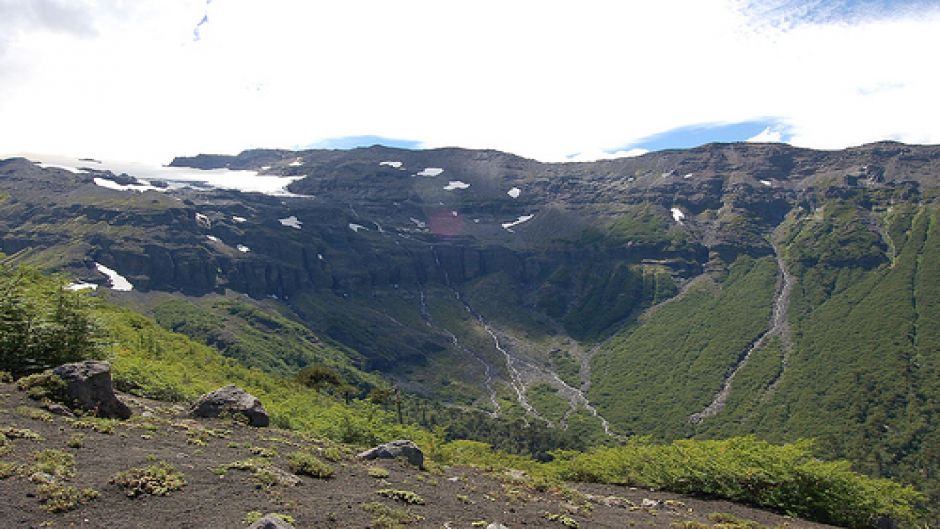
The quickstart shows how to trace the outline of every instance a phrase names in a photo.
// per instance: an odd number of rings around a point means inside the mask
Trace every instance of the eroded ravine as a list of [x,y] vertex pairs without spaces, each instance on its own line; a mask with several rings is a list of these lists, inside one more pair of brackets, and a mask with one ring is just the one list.
[[470,356],[480,363],[483,369],[484,379],[484,387],[491,405],[493,409],[485,412],[490,416],[496,418],[500,416],[502,412],[501,406],[498,400],[494,384],[493,370],[491,365],[484,358],[462,344],[456,335],[448,329],[434,322],[427,304],[425,292],[419,285],[420,314],[426,325],[448,336],[457,350]]
[[759,349],[765,345],[774,337],[779,337],[783,351],[782,369],[777,381],[779,381],[787,367],[789,351],[791,347],[791,336],[787,315],[790,295],[795,281],[787,269],[779,248],[776,242],[772,242],[775,257],[778,269],[778,279],[772,306],[772,313],[768,328],[765,332],[749,344],[738,357],[735,363],[727,373],[718,392],[710,403],[701,411],[690,415],[688,421],[693,424],[698,424],[722,411],[731,392],[734,378],[747,363],[754,351]]

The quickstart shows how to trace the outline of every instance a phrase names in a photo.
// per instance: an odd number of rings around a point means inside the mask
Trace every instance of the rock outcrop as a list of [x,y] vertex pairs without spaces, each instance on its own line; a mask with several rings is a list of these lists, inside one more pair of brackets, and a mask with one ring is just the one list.
[[421,449],[413,442],[409,440],[396,440],[376,447],[358,454],[358,457],[366,460],[379,459],[393,459],[401,457],[405,458],[409,463],[419,468],[423,468],[424,455]]
[[224,414],[243,415],[251,426],[264,427],[269,425],[270,419],[260,400],[244,390],[234,385],[227,385],[200,397],[190,411],[192,416],[206,418],[215,418]]
[[283,518],[269,513],[251,525],[248,529],[294,529],[294,526],[287,522]]
[[116,397],[113,390],[110,363],[102,361],[86,361],[61,365],[53,370],[53,374],[64,380],[66,384],[65,397],[78,408],[92,412],[99,417],[107,418],[128,419],[132,414],[130,409]]

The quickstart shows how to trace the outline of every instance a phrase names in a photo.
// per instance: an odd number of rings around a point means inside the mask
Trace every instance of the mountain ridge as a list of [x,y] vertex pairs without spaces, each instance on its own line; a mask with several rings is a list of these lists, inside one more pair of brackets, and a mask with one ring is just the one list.
[[[435,400],[499,413],[504,420],[541,421],[593,442],[611,442],[601,418],[609,420],[613,434],[650,434],[661,439],[755,433],[779,441],[818,435],[828,455],[849,456],[862,470],[918,482],[934,495],[940,492],[930,475],[940,462],[930,451],[940,392],[930,380],[940,360],[929,310],[936,298],[928,279],[936,274],[934,223],[940,186],[940,147],[881,142],[837,151],[817,151],[776,144],[714,144],[615,160],[547,164],[499,152],[448,148],[423,151],[373,147],[342,151],[249,150],[235,156],[201,155],[174,159],[172,166],[239,169],[298,179],[287,187],[296,196],[272,196],[199,186],[141,193],[101,188],[92,179],[120,176],[92,168],[83,174],[37,167],[25,160],[0,161],[0,244],[13,262],[36,263],[83,281],[103,282],[92,265],[99,262],[127,277],[136,291],[112,296],[146,310],[169,315],[166,294],[222,320],[232,300],[246,294],[260,310],[274,310],[348,354],[356,370],[380,372],[408,390]],[[786,314],[793,342],[761,338],[771,329],[771,307],[781,267],[795,278]],[[723,409],[696,426],[687,417],[706,409],[734,373]],[[890,307],[894,329],[878,324],[878,306]],[[190,329],[195,337],[217,341],[223,330]]]

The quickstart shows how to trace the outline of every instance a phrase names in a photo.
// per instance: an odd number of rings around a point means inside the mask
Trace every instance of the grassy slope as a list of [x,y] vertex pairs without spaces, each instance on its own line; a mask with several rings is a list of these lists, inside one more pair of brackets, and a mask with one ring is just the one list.
[[689,432],[687,417],[705,407],[717,391],[726,372],[746,346],[766,329],[776,278],[776,266],[771,258],[754,259],[742,257],[731,266],[728,276],[720,283],[704,282],[690,290],[683,298],[667,303],[640,325],[631,326],[609,342],[595,358],[592,370],[593,378],[590,396],[607,418],[624,430],[668,438],[680,437]]
[[[708,444],[652,445],[639,441],[621,448],[599,450],[582,456],[575,453],[559,454],[559,462],[540,466],[530,459],[492,452],[482,443],[458,442],[445,445],[440,432],[432,432],[412,425],[396,425],[393,414],[365,401],[354,400],[350,405],[297,385],[282,377],[247,367],[183,335],[162,328],[152,320],[133,311],[100,301],[93,310],[108,333],[115,385],[140,395],[178,401],[192,399],[200,394],[228,383],[240,385],[261,399],[276,426],[302,430],[342,442],[365,445],[396,438],[411,438],[424,448],[432,461],[442,464],[462,463],[488,466],[501,473],[511,467],[529,469],[534,479],[554,480],[559,477],[631,483],[712,494],[755,504],[786,509],[823,519],[842,520],[859,527],[872,525],[874,513],[892,513],[903,517],[917,495],[888,482],[873,481],[846,471],[844,462],[833,466],[816,462],[803,446],[775,448],[749,439]],[[735,267],[718,299],[733,290],[729,285],[747,286],[761,274],[761,262],[741,262]],[[753,488],[755,474],[771,483],[784,484],[785,496],[774,495],[773,488]],[[867,513],[861,518],[843,518],[845,510]],[[599,467],[613,469],[599,475],[585,472]],[[636,458],[646,459],[653,455],[654,466],[640,464]]]
[[719,418],[705,432],[712,436],[754,432],[773,440],[790,440],[803,436],[817,436],[825,453],[851,459],[862,470],[915,482],[936,498],[940,490],[933,476],[940,470],[940,431],[936,426],[940,413],[937,397],[940,393],[940,332],[933,317],[940,302],[940,235],[935,228],[940,212],[929,207],[890,215],[888,227],[896,253],[892,263],[868,270],[861,268],[800,267],[799,282],[793,296],[790,315],[796,330],[794,348],[780,383],[770,395],[763,392],[782,367],[772,359],[780,354],[771,348],[754,357],[756,361],[743,370],[737,397],[733,396],[728,415]]

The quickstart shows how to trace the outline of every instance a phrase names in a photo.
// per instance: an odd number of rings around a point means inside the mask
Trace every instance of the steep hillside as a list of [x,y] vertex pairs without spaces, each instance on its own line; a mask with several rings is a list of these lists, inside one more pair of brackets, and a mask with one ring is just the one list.
[[[0,268],[0,358],[4,367],[16,369],[21,378],[11,385],[9,372],[0,373],[0,521],[26,527],[82,524],[91,527],[225,526],[253,521],[264,512],[276,511],[301,527],[402,527],[475,526],[492,521],[515,525],[619,527],[626,521],[656,527],[751,529],[781,524],[783,516],[740,505],[748,504],[789,514],[788,524],[817,527],[792,515],[864,529],[884,523],[912,524],[917,520],[920,495],[908,487],[850,472],[848,463],[817,460],[808,442],[776,446],[752,438],[655,444],[635,439],[624,446],[586,451],[554,451],[554,461],[544,463],[498,451],[483,443],[445,439],[445,428],[425,429],[416,415],[388,412],[376,399],[334,398],[290,379],[248,368],[180,334],[160,328],[150,319],[81,292],[69,292],[63,279],[45,276],[29,269]],[[124,420],[98,416],[101,401],[80,405],[66,397],[62,380],[45,366],[103,356],[113,360],[112,375],[125,411]],[[272,426],[252,427],[237,416],[213,419],[197,418],[187,407],[199,393],[231,382],[249,389],[263,403],[252,411],[270,418]],[[423,462],[365,461],[353,454],[373,444],[401,437],[413,438],[424,453]],[[100,378],[84,387],[86,395],[112,391]],[[65,349],[80,338],[83,347]],[[661,490],[693,495],[681,497]]]
[[247,151],[237,156],[203,155],[173,160],[176,167],[247,170],[282,179],[288,190],[271,194],[239,192],[212,184],[149,175],[146,183],[98,166],[72,170],[42,169],[22,158],[0,162],[0,244],[10,263],[32,263],[107,287],[100,264],[124,277],[135,289],[108,292],[113,301],[149,312],[162,325],[213,346],[242,364],[286,375],[309,365],[329,365],[364,393],[386,379],[448,411],[476,408],[485,424],[520,424],[590,444],[617,443],[628,433],[669,439],[751,433],[779,441],[814,436],[829,455],[850,457],[859,469],[913,481],[937,494],[937,375],[939,322],[932,316],[938,243],[934,227],[940,183],[940,148],[884,142],[840,151],[814,151],[781,145],[717,144],[594,163],[545,164],[499,152],[456,149],[412,151],[376,147],[346,151]]

